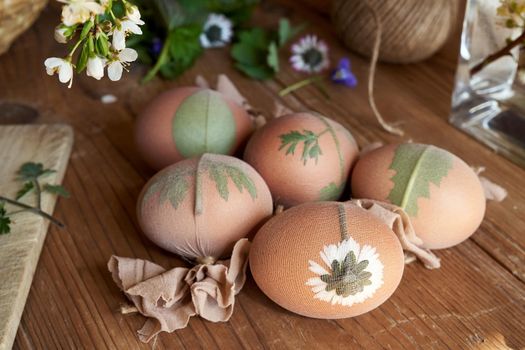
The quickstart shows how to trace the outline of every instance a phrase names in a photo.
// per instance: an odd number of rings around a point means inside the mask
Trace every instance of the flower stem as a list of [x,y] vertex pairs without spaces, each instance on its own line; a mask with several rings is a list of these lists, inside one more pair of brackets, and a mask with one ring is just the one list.
[[35,188],[36,195],[37,199],[37,208],[40,209],[41,209],[41,187],[38,181],[38,180],[35,179],[32,181]]
[[160,69],[161,67],[165,62],[168,56],[169,52],[169,42],[171,41],[172,33],[170,32],[165,39],[163,47],[157,61],[153,67],[146,75],[142,80],[142,83],[146,83],[153,79],[156,75]]
[[0,197],[0,201],[3,201],[12,205],[17,206],[26,210],[33,213],[43,217],[49,220],[54,224],[61,228],[65,228],[64,224],[52,216],[46,213],[40,209],[38,208],[32,207],[23,203],[1,196]]
[[67,57],[70,59],[71,59],[74,53],[82,42],[84,41],[82,40],[78,40],[76,44],[74,46],[70,52]]
[[283,97],[290,93],[310,84],[321,80],[324,78],[321,76],[313,76],[295,83],[283,89],[279,92],[279,96]]
[[510,42],[504,47],[499,50],[488,56],[481,62],[476,65],[469,71],[472,76],[480,71],[486,66],[500,58],[507,55],[511,55],[511,50],[517,46],[525,41],[525,29],[522,34],[518,37]]

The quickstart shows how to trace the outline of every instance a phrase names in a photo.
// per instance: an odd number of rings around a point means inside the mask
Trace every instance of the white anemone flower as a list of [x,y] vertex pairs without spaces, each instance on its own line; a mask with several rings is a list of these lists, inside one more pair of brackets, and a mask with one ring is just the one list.
[[207,48],[223,47],[231,41],[233,35],[232,22],[228,18],[223,15],[219,14],[215,14],[211,13],[208,17],[206,22],[204,26],[202,34],[200,36],[200,40],[202,47]]
[[73,67],[70,61],[66,59],[54,57],[46,59],[44,63],[46,68],[47,75],[53,75],[58,72],[59,80],[62,83],[69,83],[68,88],[71,88],[73,80]]
[[323,251],[319,253],[324,266],[312,260],[309,261],[309,270],[317,275],[306,282],[306,285],[311,286],[312,290],[315,294],[314,298],[334,304],[338,304],[346,306],[351,306],[354,304],[361,303],[373,296],[376,291],[383,285],[383,273],[384,267],[375,248],[369,245],[360,246],[354,239],[348,238],[337,244],[331,244],[324,247]]
[[134,49],[126,48],[114,55],[114,59],[109,63],[108,68],[108,75],[109,79],[113,81],[117,81],[121,79],[123,71],[129,64],[129,63],[134,61],[138,58],[138,54]]
[[87,75],[99,80],[104,76],[104,72],[105,60],[99,57],[100,56],[95,56],[90,58],[89,58],[87,63],[86,72]]
[[292,54],[290,61],[292,64],[293,68],[299,71],[310,73],[317,73],[329,67],[328,48],[326,44],[314,35],[308,35],[304,37],[297,43],[292,46]]
[[125,19],[118,24],[115,28],[112,34],[113,36],[112,41],[112,45],[114,49],[118,51],[122,50],[126,47],[125,42],[126,35],[130,33],[141,35],[142,31],[139,25],[145,24],[139,17],[137,21],[130,19]]
[[71,26],[75,24],[83,23],[90,19],[93,16],[105,13],[105,7],[101,5],[101,4],[94,0],[57,0],[65,4],[62,9],[62,22],[67,26]]

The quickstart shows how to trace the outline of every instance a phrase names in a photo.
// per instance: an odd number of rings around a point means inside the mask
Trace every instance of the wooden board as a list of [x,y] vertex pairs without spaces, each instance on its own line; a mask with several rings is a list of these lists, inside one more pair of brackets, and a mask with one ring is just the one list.
[[[11,233],[0,236],[0,350],[10,349],[13,343],[43,244],[50,222],[41,217],[30,213],[20,213],[12,217]],[[0,157],[1,161],[0,174],[0,194],[12,199],[22,184],[16,180],[16,173],[22,164],[26,162],[33,162],[42,163],[44,167],[57,171],[43,179],[44,183],[61,184],[66,169],[73,142],[73,131],[71,127],[63,124],[52,124],[48,125],[26,125],[0,126]],[[42,210],[48,213],[52,213],[55,206],[56,196],[43,193],[42,198]],[[24,197],[24,202],[30,205],[34,205],[35,201],[34,195],[28,195]]]

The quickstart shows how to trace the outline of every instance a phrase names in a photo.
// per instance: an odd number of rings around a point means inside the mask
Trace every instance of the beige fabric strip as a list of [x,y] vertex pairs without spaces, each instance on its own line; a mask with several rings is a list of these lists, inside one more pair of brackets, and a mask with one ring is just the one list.
[[349,201],[368,211],[385,223],[392,229],[399,239],[404,250],[409,253],[413,254],[429,269],[435,269],[440,267],[440,259],[433,253],[430,250],[421,248],[422,241],[416,234],[409,217],[403,209],[395,205],[379,201],[367,199],[357,199]]
[[218,261],[212,265],[197,265],[192,268],[178,267],[170,270],[166,270],[160,266],[145,260],[112,256],[108,263],[108,268],[112,275],[115,282],[135,306],[140,313],[149,318],[138,332],[139,338],[144,342],[148,342],[162,331],[171,332],[186,327],[191,317],[196,315],[213,322],[223,322],[229,320],[232,314],[236,295],[242,288],[246,279],[246,272],[250,242],[246,239],[241,239],[235,245],[230,260]]

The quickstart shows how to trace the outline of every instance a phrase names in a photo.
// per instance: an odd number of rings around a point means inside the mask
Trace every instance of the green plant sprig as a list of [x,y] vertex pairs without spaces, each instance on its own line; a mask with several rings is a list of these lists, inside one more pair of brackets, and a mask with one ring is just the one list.
[[235,61],[235,67],[251,78],[261,80],[272,78],[280,69],[278,50],[286,45],[288,41],[305,28],[304,24],[297,27],[292,27],[287,19],[280,19],[277,32],[260,28],[253,28],[240,31],[238,35],[238,40],[233,46],[231,50],[231,54]]
[[[45,192],[68,198],[70,194],[62,185],[54,185],[47,183],[42,185],[41,179],[47,175],[56,172],[51,169],[45,169],[41,163],[28,162],[22,165],[18,172],[18,180],[23,181],[23,185],[17,193],[15,199],[11,199],[0,195],[0,234],[8,234],[11,230],[12,216],[24,212],[29,212],[43,217],[59,227],[64,227],[63,223],[41,209],[41,194]],[[31,206],[19,201],[22,197],[34,191],[36,195],[36,206]],[[6,203],[20,208],[19,210],[8,212],[5,207]]]

